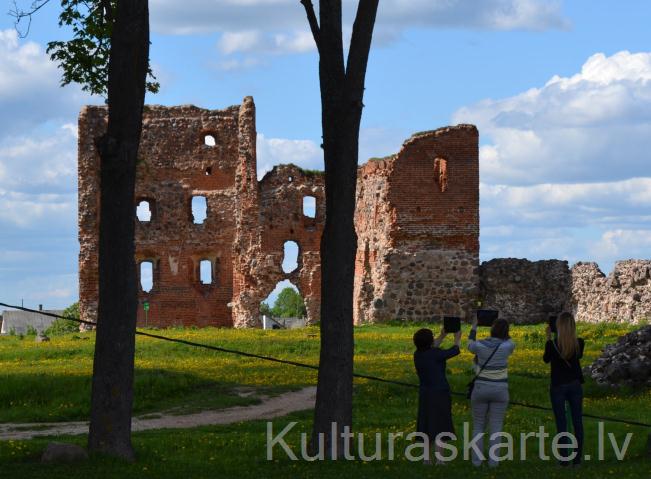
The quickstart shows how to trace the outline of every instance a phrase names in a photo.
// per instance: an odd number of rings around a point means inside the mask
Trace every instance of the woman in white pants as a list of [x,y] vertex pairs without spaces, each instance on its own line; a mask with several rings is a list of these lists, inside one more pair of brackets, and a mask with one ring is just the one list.
[[[471,397],[471,406],[473,421],[473,439],[480,435],[476,443],[482,455],[472,449],[472,461],[475,466],[480,466],[487,456],[489,466],[494,467],[498,465],[495,455],[490,453],[493,447],[501,442],[494,435],[502,431],[505,414],[509,402],[508,379],[508,358],[513,352],[515,345],[509,336],[509,323],[505,320],[499,319],[492,325],[490,337],[478,341],[476,337],[477,333],[477,319],[473,323],[469,338],[468,349],[475,354],[475,362],[474,366],[476,377],[474,388]],[[483,455],[484,447],[483,437],[487,428],[489,436],[489,450]]]

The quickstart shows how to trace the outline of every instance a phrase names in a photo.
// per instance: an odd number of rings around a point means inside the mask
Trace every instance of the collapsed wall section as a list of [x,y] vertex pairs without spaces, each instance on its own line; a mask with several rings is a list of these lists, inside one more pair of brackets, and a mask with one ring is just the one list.
[[[257,207],[254,218],[257,224],[238,228],[238,237],[243,236],[253,229],[257,230],[257,241],[246,241],[236,240],[235,246],[239,260],[235,273],[242,283],[236,288],[233,304],[233,319],[236,327],[251,327],[251,318],[258,318],[260,304],[282,280],[288,280],[297,287],[305,303],[308,324],[320,320],[320,289],[321,285],[320,244],[325,218],[325,200],[323,175],[318,172],[309,172],[292,165],[278,165],[258,182],[256,191]],[[294,242],[298,248],[297,263],[295,269],[285,272],[283,268],[285,242]],[[314,211],[305,211],[305,198],[312,198]]]
[[567,261],[553,260],[533,261],[508,258],[490,260],[482,264],[480,270],[481,295],[484,308],[500,310],[500,316],[516,324],[544,323],[550,315],[557,315],[563,311],[571,311],[579,322],[615,322],[638,323],[651,320],[651,260],[628,260],[616,262],[613,270],[607,277],[594,262],[580,262],[569,268]]

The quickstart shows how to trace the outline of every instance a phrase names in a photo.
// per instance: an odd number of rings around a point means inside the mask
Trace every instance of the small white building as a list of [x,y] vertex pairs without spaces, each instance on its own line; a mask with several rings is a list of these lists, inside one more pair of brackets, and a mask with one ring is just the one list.
[[[6,310],[2,312],[2,324],[0,334],[7,335],[12,333],[25,335],[30,327],[35,329],[39,334],[49,328],[56,318],[38,313],[34,312]],[[64,312],[61,310],[44,310],[44,312],[60,315]]]

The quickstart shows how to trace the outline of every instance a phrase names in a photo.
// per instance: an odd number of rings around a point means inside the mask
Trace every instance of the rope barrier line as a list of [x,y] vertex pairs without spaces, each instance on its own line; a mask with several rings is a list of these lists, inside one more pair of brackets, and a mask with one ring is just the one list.
[[[271,357],[243,351],[204,344],[186,340],[173,338],[168,337],[136,330],[136,335],[169,342],[181,344],[189,346],[257,359],[309,369],[318,371],[319,366]],[[81,324],[89,325],[94,327],[98,324],[71,317],[67,317],[44,311],[36,310],[20,306],[11,305],[0,302],[0,306],[2,306],[23,311],[36,313],[50,317],[68,320]],[[647,423],[610,417],[583,413],[582,417],[587,418],[648,428],[651,428],[651,424]],[[355,378],[368,380],[405,387],[418,388],[417,384],[387,379],[375,376],[357,373],[352,373]],[[551,408],[537,405],[514,401],[510,401],[508,404],[525,408],[549,412],[554,412]],[[467,397],[465,393],[451,391],[451,395]]]

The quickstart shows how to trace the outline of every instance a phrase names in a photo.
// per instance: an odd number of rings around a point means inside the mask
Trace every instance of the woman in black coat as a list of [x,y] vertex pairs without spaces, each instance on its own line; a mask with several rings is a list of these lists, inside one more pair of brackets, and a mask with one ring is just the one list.
[[[565,312],[560,315],[556,321],[557,336],[553,340],[551,328],[547,327],[547,340],[543,358],[544,362],[551,364],[550,373],[550,396],[558,433],[568,433],[568,428],[565,404],[569,405],[573,425],[576,448],[562,450],[565,455],[560,465],[569,465],[570,461],[575,465],[579,465],[582,459],[584,436],[582,417],[583,403],[583,387],[584,379],[580,363],[583,353],[585,344],[582,338],[577,337],[575,321],[571,313]],[[563,443],[567,444],[567,438],[563,438]]]
[[414,334],[413,341],[417,349],[414,354],[414,363],[419,379],[419,400],[417,424],[417,431],[428,436],[430,444],[436,444],[436,450],[440,453],[442,449],[440,443],[435,441],[438,435],[444,433],[454,434],[454,428],[452,420],[450,387],[446,377],[446,360],[460,354],[461,331],[454,333],[455,345],[445,350],[439,347],[447,334],[443,329],[438,338],[434,339],[432,331],[428,329],[421,329]]

